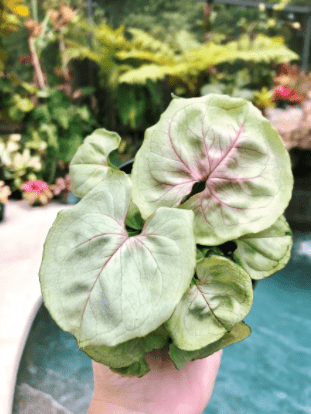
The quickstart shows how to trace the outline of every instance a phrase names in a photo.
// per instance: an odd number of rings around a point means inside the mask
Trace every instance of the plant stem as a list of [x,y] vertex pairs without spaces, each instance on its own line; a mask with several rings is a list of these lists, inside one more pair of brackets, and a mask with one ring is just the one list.
[[65,81],[68,82],[70,81],[69,71],[68,69],[67,60],[65,54],[66,47],[65,45],[63,33],[63,29],[61,28],[59,32],[59,45],[61,60],[63,76]]
[[211,31],[211,16],[213,9],[213,0],[207,0],[205,4],[203,6],[203,11],[205,24],[204,25],[205,30],[204,39],[205,42],[209,42],[211,39],[212,34],[210,33]]
[[38,21],[38,7],[37,0],[32,0],[31,2],[32,12],[33,20]]
[[55,180],[55,176],[57,164],[57,159],[54,158],[52,161],[51,166],[50,174],[49,176],[48,183],[53,184]]
[[41,67],[38,56],[35,46],[34,42],[34,38],[30,36],[28,39],[29,47],[31,55],[32,60],[32,64],[34,68],[36,79],[37,77],[38,84],[41,89],[45,89],[46,85]]

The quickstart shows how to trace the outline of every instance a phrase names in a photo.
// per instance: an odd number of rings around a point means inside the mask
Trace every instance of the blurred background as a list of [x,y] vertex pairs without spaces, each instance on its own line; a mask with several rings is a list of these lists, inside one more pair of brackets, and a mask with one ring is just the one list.
[[[55,203],[70,204],[77,202],[70,190],[69,163],[86,136],[101,127],[118,132],[122,139],[119,149],[113,152],[111,160],[116,166],[134,157],[142,142],[145,129],[155,124],[172,99],[171,94],[188,98],[217,93],[243,98],[252,102],[277,129],[289,151],[295,180],[293,197],[286,211],[286,217],[294,233],[293,257],[288,267],[267,281],[262,281],[256,289],[254,306],[249,317],[249,324],[258,328],[245,343],[232,346],[225,353],[213,400],[206,413],[231,414],[273,413],[292,414],[311,413],[311,374],[310,351],[311,332],[309,299],[306,295],[310,291],[311,235],[311,0],[286,0],[265,2],[242,0],[0,0],[0,221],[5,222],[6,210],[16,203],[25,203],[33,208]],[[15,396],[14,413],[38,413],[40,402],[47,404],[44,413],[85,413],[92,394],[92,372],[89,358],[77,349],[73,338],[59,330],[42,306],[32,327],[23,356],[18,378],[18,392]],[[27,401],[39,407],[27,412]],[[245,356],[244,365],[235,363],[241,355]],[[262,319],[262,309],[266,309],[266,319]]]
[[[311,2],[307,0],[303,2],[283,0],[279,3],[260,3],[255,1],[221,0],[210,1],[186,0],[96,0],[1,0],[0,42],[0,178],[2,185],[0,192],[0,202],[4,203],[9,192],[11,199],[20,199],[24,195],[29,201],[44,204],[53,198],[64,199],[71,184],[68,169],[69,162],[84,138],[96,128],[101,127],[118,132],[122,138],[122,145],[113,155],[114,162],[118,164],[132,158],[142,142],[145,129],[155,124],[171,100],[171,93],[184,97],[197,97],[212,93],[220,93],[251,100],[278,129],[292,153],[293,167],[299,165],[299,175],[304,174],[301,168],[310,169],[309,154],[310,145],[309,124],[311,77],[309,72],[311,23]],[[25,182],[39,180],[47,184],[36,199],[24,190]]]

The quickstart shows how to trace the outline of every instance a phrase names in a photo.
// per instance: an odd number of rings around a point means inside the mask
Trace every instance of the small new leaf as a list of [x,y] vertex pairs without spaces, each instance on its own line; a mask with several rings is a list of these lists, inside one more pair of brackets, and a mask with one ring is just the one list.
[[251,277],[252,279],[259,280],[269,276],[284,268],[290,259],[290,255],[293,242],[292,239],[292,232],[283,214],[272,226],[265,230],[255,234],[248,234],[236,240],[237,248],[234,252],[233,257],[235,262],[242,266]]
[[121,138],[117,133],[102,128],[94,131],[91,135],[86,138],[75,154],[70,164],[69,170],[71,178],[71,190],[76,197],[83,197],[99,183],[106,178],[108,171],[112,169],[117,169],[109,161],[109,154],[120,146]]
[[170,345],[169,351],[169,355],[175,365],[177,369],[181,369],[187,362],[208,357],[221,349],[230,345],[241,341],[245,339],[250,335],[251,331],[249,327],[242,321],[234,326],[230,332],[224,334],[220,339],[216,341],[211,343],[205,347],[194,351],[186,351],[178,348],[174,343]]
[[170,334],[174,343],[178,348],[189,351],[200,349],[218,340],[225,334],[231,331],[234,325],[242,321],[249,312],[251,308],[253,300],[253,292],[251,278],[243,269],[225,257],[215,255],[201,261],[197,265],[196,272],[198,279],[197,283],[188,289],[175,309],[173,315],[164,325]]

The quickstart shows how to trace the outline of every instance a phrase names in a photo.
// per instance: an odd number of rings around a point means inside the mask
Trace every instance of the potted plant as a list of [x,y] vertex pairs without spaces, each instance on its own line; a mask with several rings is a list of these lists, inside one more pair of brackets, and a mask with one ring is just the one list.
[[11,191],[9,186],[5,185],[5,183],[4,181],[0,181],[0,222],[4,220],[4,211],[5,205],[8,201],[8,197],[11,195]]
[[166,347],[177,369],[181,369],[188,361],[207,357],[222,348],[250,336],[250,328],[242,321],[251,309],[253,298],[252,280],[260,280],[283,268],[289,260],[292,243],[291,231],[283,215],[291,197],[293,182],[289,155],[279,135],[259,110],[246,100],[222,95],[211,94],[198,98],[174,98],[156,125],[146,130],[145,138],[135,157],[131,174],[121,171],[110,162],[109,154],[120,146],[121,139],[117,133],[99,129],[85,139],[70,163],[71,189],[82,200],[76,205],[59,213],[46,239],[40,271],[40,280],[44,303],[59,326],[74,335],[80,348],[96,361],[123,375],[141,377],[150,370],[144,356],[154,349]]

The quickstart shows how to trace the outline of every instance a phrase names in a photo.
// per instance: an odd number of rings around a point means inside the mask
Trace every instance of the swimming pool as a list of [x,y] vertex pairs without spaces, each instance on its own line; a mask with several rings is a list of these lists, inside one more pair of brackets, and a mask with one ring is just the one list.
[[[311,233],[301,233],[295,232],[291,260],[285,269],[257,284],[253,308],[244,321],[253,329],[249,338],[224,350],[220,370],[211,402],[204,414],[311,414]],[[93,382],[91,361],[83,352],[78,350],[75,340],[71,335],[61,331],[50,317],[45,308],[41,307],[32,327],[23,355],[17,379],[17,391],[15,395],[13,414],[25,414],[31,405],[46,404],[45,414],[86,414],[92,396]],[[30,413],[40,413],[34,408]]]

